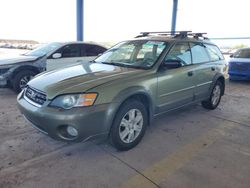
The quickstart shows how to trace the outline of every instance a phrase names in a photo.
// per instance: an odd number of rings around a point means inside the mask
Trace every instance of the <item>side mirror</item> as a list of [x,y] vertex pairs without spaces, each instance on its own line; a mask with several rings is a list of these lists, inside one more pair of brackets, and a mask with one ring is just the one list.
[[56,53],[52,55],[53,60],[54,59],[57,59],[62,57],[62,54],[60,53]]
[[177,68],[182,67],[181,61],[179,60],[171,59],[169,59],[167,60],[162,63],[162,67],[165,69],[173,69]]
[[233,54],[229,54],[231,55],[228,57],[233,58]]

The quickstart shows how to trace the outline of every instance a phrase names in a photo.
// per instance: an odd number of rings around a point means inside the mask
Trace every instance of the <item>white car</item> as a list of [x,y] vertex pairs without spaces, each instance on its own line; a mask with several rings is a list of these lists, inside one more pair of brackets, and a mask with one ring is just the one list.
[[20,92],[26,85],[29,80],[35,75],[46,70],[49,71],[60,68],[68,66],[82,62],[88,62],[92,60],[97,56],[101,54],[107,50],[106,48],[100,45],[92,43],[80,42],[55,42],[43,45],[42,45],[35,49],[24,54],[14,57],[8,57],[0,58],[0,87],[11,86],[16,92]]

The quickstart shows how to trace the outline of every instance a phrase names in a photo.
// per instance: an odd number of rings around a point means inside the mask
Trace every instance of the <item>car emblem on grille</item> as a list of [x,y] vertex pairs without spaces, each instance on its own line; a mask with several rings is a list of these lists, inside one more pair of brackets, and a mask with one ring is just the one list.
[[34,91],[30,90],[29,89],[29,93],[30,97],[34,99],[36,97],[36,93]]

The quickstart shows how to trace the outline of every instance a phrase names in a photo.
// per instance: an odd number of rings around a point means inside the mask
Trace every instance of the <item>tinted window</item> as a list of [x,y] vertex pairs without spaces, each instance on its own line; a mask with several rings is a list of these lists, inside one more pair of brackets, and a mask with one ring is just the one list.
[[238,50],[234,55],[235,58],[250,58],[250,49],[240,49],[242,50]]
[[62,53],[61,51],[62,55],[62,57],[66,58],[73,57],[79,57],[81,56],[81,52],[80,45],[78,44],[70,44],[65,46],[61,49]]
[[191,56],[190,49],[188,43],[178,43],[174,45],[166,57],[165,60],[180,60],[183,65],[187,65],[191,64]]
[[106,51],[106,49],[100,46],[94,45],[85,44],[81,47],[83,47],[83,56],[99,56],[97,55],[101,54]]
[[219,49],[217,46],[208,44],[205,44],[207,50],[209,54],[212,61],[217,61],[223,59],[224,59],[224,58]]
[[201,63],[210,61],[210,59],[204,45],[201,43],[190,43],[190,44],[192,55],[193,64]]

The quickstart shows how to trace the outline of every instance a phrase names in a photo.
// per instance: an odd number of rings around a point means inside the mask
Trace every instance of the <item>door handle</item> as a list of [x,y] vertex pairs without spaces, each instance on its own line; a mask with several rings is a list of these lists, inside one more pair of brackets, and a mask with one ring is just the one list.
[[81,62],[83,60],[78,60],[75,62]]
[[188,76],[193,76],[193,71],[190,71],[186,74],[188,74]]
[[211,70],[214,71],[215,71],[215,67],[211,67]]

